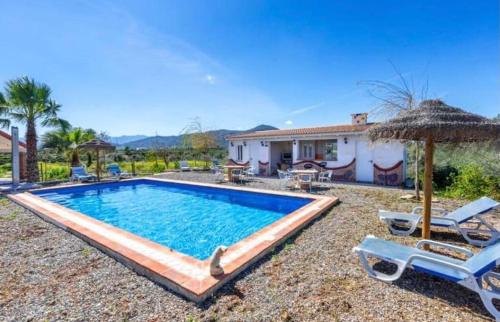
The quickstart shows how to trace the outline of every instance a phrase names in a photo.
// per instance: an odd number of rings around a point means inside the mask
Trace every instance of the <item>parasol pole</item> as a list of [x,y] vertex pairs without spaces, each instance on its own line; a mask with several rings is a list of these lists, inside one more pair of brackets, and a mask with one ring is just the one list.
[[96,156],[97,154],[96,163],[96,171],[98,183],[100,180],[100,167],[99,152],[99,148],[96,148]]
[[425,158],[424,181],[424,204],[422,232],[422,239],[430,239],[430,229],[431,213],[432,191],[432,175],[433,161],[434,147],[434,143],[432,135],[428,135],[425,142]]

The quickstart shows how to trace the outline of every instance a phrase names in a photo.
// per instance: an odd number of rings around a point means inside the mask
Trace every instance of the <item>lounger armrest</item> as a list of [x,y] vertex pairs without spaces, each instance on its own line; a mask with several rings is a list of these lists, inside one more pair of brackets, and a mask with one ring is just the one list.
[[430,216],[433,217],[440,219],[438,220],[448,221],[454,224],[457,229],[458,229],[460,224],[454,219],[453,218],[449,218],[445,216]]
[[421,249],[426,245],[435,246],[444,248],[455,251],[459,253],[465,254],[468,258],[474,256],[474,253],[469,250],[465,248],[460,247],[444,243],[431,240],[421,240],[416,244],[416,248]]
[[421,254],[412,254],[408,259],[407,266],[410,266],[413,261],[418,259],[424,261],[452,268],[463,272],[470,276],[472,276],[473,275],[471,271],[467,268],[461,265],[459,265],[445,261],[431,257],[426,256]]
[[[431,207],[431,211],[434,211],[442,213],[443,216],[447,214],[448,213],[447,210],[443,209],[444,208]],[[413,207],[412,214],[418,214],[423,211],[423,207],[422,206],[418,206],[414,208]]]

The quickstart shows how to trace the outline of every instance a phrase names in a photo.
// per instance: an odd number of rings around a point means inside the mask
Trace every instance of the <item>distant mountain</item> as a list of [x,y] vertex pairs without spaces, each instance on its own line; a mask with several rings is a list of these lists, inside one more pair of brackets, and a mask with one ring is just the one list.
[[114,144],[115,145],[122,145],[131,142],[136,141],[147,138],[149,136],[143,135],[122,135],[124,136],[110,137],[110,143]]
[[[130,141],[123,143],[114,143],[120,148],[125,148],[126,146],[132,149],[146,149],[156,147],[171,147],[178,146],[182,145],[182,135],[174,135],[172,136],[153,136],[151,137],[141,136],[141,138],[137,140]],[[256,131],[273,130],[278,128],[268,125],[260,125],[251,129],[242,131],[240,130],[230,130],[224,129],[208,131],[213,134],[216,140],[217,145],[221,147],[226,147],[227,144],[225,140],[225,136],[231,135],[250,132]]]

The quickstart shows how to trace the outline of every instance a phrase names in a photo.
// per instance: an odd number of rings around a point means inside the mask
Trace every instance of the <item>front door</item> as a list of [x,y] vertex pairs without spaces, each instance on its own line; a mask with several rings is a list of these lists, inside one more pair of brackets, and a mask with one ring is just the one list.
[[373,163],[373,149],[370,144],[368,140],[358,140],[356,143],[356,181],[363,182],[373,182],[373,176],[374,172]]

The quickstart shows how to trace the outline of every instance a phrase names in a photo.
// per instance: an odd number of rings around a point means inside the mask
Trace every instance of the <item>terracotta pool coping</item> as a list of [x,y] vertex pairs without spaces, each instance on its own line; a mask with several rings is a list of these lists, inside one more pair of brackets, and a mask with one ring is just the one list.
[[[93,218],[44,199],[29,192],[7,195],[9,199],[32,211],[39,216],[63,229],[72,233],[118,260],[138,273],[196,302],[201,302],[232,278],[242,271],[338,202],[338,198],[291,192],[280,192],[260,189],[230,186],[146,177],[142,178],[122,180],[127,182],[134,181],[147,180],[238,191],[307,198],[313,201],[234,244],[230,246],[221,258],[221,265],[224,269],[224,274],[216,277],[210,276],[208,259],[203,261],[181,253],[159,244]],[[79,186],[84,184],[76,184],[43,188],[38,190],[56,190]]]

